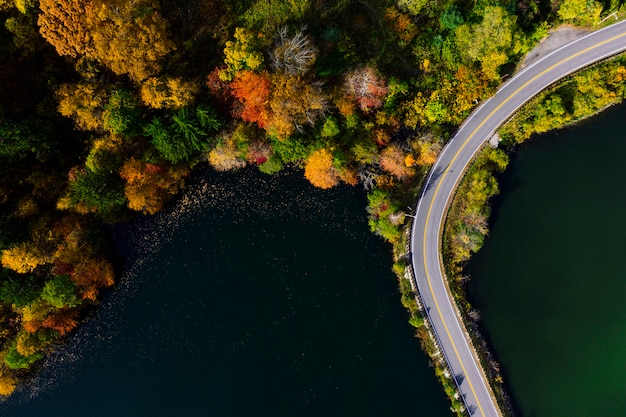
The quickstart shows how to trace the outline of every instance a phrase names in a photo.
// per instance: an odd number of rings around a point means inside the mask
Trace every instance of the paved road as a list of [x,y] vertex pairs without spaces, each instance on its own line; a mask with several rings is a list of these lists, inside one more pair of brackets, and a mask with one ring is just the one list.
[[527,101],[542,90],[561,78],[592,63],[626,50],[626,20],[599,30],[562,47],[522,70],[500,87],[496,94],[475,110],[444,149],[431,171],[418,204],[412,229],[411,242],[412,261],[417,286],[423,302],[452,372],[455,376],[466,405],[472,415],[482,417],[501,417],[501,412],[492,397],[479,364],[469,346],[464,327],[451,300],[440,262],[441,232],[447,208],[462,174],[477,152],[499,126]]

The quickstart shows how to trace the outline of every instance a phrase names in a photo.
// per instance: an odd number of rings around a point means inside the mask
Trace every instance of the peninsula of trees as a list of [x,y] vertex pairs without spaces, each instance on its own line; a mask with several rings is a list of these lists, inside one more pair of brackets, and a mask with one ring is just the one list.
[[[0,396],[10,395],[21,378],[30,375],[47,352],[73,330],[116,278],[103,225],[130,220],[137,214],[153,214],[165,209],[194,169],[234,170],[253,165],[268,175],[295,165],[315,187],[330,188],[340,183],[364,185],[369,193],[370,228],[398,247],[402,246],[405,201],[412,201],[426,173],[446,141],[479,102],[492,94],[508,72],[556,24],[594,25],[621,6],[617,0],[337,0],[83,0],[0,0],[0,263]],[[614,76],[624,77],[624,66]]]

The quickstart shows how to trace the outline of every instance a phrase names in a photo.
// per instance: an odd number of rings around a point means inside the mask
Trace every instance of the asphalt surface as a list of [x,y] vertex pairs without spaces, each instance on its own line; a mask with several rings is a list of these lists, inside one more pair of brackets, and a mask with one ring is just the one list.
[[411,255],[417,288],[434,330],[467,408],[472,416],[493,417],[502,415],[493,397],[481,367],[470,344],[464,326],[452,301],[445,279],[441,262],[441,233],[447,209],[462,175],[480,148],[507,119],[526,102],[538,93],[558,80],[586,66],[626,50],[626,21],[621,21],[576,40],[554,51],[520,71],[500,87],[496,94],[476,109],[446,146],[432,168],[417,206],[411,234]]

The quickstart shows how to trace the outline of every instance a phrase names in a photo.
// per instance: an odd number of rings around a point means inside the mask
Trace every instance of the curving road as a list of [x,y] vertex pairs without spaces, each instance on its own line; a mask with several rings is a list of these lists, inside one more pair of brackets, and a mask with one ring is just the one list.
[[497,93],[475,110],[447,145],[432,168],[417,206],[411,234],[411,254],[415,280],[423,303],[449,366],[454,375],[465,404],[471,415],[482,417],[497,417],[502,415],[493,397],[458,314],[452,302],[441,265],[441,232],[449,203],[466,168],[481,147],[506,120],[526,102],[542,90],[567,75],[593,63],[626,50],[626,21],[622,21],[587,35],[562,47],[522,70],[500,87]]

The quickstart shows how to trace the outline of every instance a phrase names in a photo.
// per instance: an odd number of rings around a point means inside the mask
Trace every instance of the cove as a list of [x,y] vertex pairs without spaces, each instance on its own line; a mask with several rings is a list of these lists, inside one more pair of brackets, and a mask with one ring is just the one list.
[[450,417],[449,403],[419,347],[399,299],[396,280],[391,270],[391,248],[367,229],[365,193],[357,188],[340,187],[327,191],[313,189],[297,171],[269,177],[251,170],[225,175],[208,172],[196,179],[170,213],[142,219],[130,227],[114,230],[119,251],[127,258],[124,276],[91,319],[46,363],[41,376],[0,405],[1,417],[246,416],[342,416],[427,415],[433,417]]
[[626,115],[626,106],[622,104],[576,126],[558,132],[541,135],[514,153],[507,171],[500,180],[501,195],[495,200],[489,236],[481,250],[471,260],[468,270],[472,278],[469,290],[472,303],[481,312],[483,329],[504,371],[505,381],[522,417],[601,417],[626,415],[626,271],[623,263],[626,250],[626,195],[624,191],[626,143],[623,122]]

